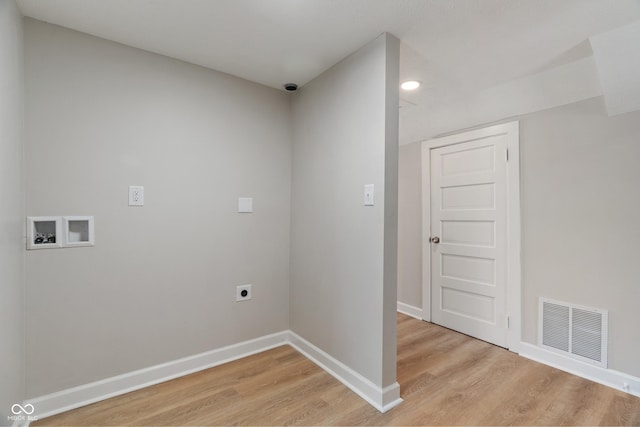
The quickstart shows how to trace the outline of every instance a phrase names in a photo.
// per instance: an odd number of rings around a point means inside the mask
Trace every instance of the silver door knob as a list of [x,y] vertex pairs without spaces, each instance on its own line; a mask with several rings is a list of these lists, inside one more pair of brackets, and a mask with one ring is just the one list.
[[440,238],[436,236],[437,237],[432,237],[430,238],[430,242],[436,244],[440,243]]

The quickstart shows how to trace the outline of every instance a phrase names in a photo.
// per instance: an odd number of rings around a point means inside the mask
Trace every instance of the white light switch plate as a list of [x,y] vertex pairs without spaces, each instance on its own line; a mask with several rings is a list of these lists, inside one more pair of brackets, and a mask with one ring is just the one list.
[[372,184],[368,184],[364,186],[364,206],[374,206],[375,197],[374,192],[374,185]]
[[238,200],[238,212],[241,213],[252,213],[253,211],[253,198],[244,197],[240,197]]
[[144,186],[129,186],[129,206],[144,206]]

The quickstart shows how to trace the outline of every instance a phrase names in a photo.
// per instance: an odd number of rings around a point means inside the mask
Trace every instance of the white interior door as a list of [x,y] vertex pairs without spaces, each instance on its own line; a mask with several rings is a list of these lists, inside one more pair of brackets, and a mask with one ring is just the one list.
[[431,320],[435,323],[501,346],[507,347],[507,136],[503,134],[491,135],[471,140],[463,134],[458,141],[451,141],[450,145],[430,150],[430,207]]

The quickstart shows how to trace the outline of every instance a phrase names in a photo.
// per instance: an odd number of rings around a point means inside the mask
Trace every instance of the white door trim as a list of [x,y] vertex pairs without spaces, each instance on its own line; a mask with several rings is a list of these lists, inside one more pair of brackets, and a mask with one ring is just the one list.
[[460,136],[470,139],[478,139],[499,134],[506,134],[509,159],[507,163],[507,301],[509,317],[509,328],[507,332],[507,343],[510,350],[519,353],[521,338],[521,237],[520,214],[520,167],[519,144],[519,121],[506,123],[444,137],[436,138],[422,142],[422,246],[423,252],[422,267],[422,316],[424,320],[431,321],[431,253],[429,241],[430,233],[430,215],[431,209],[430,198],[430,153],[432,149],[459,143]]

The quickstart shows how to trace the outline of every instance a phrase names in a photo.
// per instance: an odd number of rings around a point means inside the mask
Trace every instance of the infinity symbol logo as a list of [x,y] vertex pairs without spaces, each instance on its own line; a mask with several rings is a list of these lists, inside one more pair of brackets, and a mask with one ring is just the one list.
[[27,415],[32,415],[35,410],[34,406],[31,404],[27,404],[23,406],[19,404],[14,404],[11,408],[12,413],[15,415],[19,415],[20,413],[24,413]]

